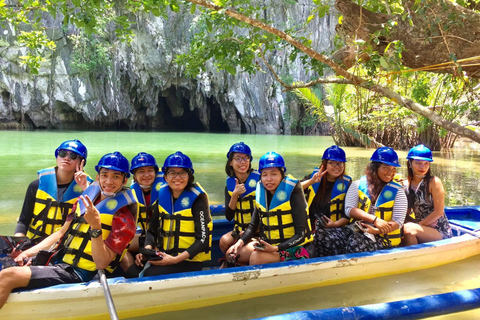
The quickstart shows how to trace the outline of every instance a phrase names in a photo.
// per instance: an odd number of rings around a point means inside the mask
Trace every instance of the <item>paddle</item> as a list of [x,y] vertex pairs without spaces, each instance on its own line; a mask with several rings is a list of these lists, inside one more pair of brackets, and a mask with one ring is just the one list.
[[116,310],[111,293],[109,288],[104,270],[98,270],[98,274],[100,278],[100,282],[102,286],[104,293],[107,305],[109,311],[110,317],[113,320],[119,320]]

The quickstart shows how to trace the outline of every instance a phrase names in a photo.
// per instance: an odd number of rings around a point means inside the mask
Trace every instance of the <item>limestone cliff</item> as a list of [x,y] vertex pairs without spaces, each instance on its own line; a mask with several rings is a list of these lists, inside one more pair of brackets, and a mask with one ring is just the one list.
[[[300,107],[294,102],[287,102],[286,95],[268,72],[251,75],[239,72],[235,77],[225,72],[218,73],[209,65],[206,72],[195,79],[185,77],[180,66],[175,65],[174,58],[188,47],[195,21],[189,13],[172,13],[168,20],[147,15],[137,17],[137,27],[134,40],[128,45],[121,43],[116,47],[111,64],[92,76],[80,76],[72,71],[72,44],[68,36],[75,32],[74,28],[62,27],[59,16],[57,20],[44,15],[44,22],[50,31],[49,35],[56,43],[57,47],[51,56],[42,66],[38,75],[30,75],[19,63],[19,57],[25,54],[26,48],[16,45],[14,29],[0,29],[0,123],[5,128],[89,129],[172,130],[260,133],[290,133],[290,125],[284,116],[288,107],[292,116],[300,114]],[[322,19],[316,18],[305,31],[313,39],[314,48],[320,51],[331,51],[336,17],[328,16]],[[310,11],[311,1],[299,0],[295,6],[272,6],[266,15],[274,18],[279,26],[305,21]],[[299,60],[291,64],[285,51],[266,57],[281,75],[291,75],[293,79],[307,81],[316,75],[305,73]]]

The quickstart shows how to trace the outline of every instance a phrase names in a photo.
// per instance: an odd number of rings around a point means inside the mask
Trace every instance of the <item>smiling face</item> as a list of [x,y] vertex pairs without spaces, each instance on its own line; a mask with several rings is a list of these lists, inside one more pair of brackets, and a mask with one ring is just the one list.
[[100,168],[100,170],[97,176],[97,180],[103,192],[107,194],[113,194],[117,192],[125,185],[128,180],[123,172],[108,169],[104,168]]
[[134,181],[136,181],[139,185],[144,186],[150,186],[150,188],[155,180],[156,172],[154,166],[143,166],[145,167],[140,167],[135,170],[133,175]]
[[387,165],[383,163],[379,166],[377,173],[380,180],[386,183],[392,181],[396,173],[396,167]]
[[283,177],[282,173],[280,169],[276,167],[272,168],[266,168],[262,170],[261,177],[261,181],[266,190],[267,190],[273,194],[282,181]]
[[188,183],[189,179],[189,175],[187,171],[183,168],[176,168],[172,167],[167,169],[167,172],[164,177],[169,186],[172,191],[173,196],[177,199],[186,187]]
[[250,168],[250,158],[247,154],[241,153],[234,153],[232,159],[230,163],[236,175],[246,174]]
[[327,178],[328,181],[333,181],[343,174],[344,174],[345,168],[345,163],[343,162],[335,161],[331,160],[327,160],[326,162]]

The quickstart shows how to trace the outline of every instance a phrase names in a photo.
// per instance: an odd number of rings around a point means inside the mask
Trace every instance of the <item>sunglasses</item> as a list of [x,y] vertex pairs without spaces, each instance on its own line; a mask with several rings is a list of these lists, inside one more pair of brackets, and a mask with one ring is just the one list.
[[66,150],[61,150],[58,152],[58,156],[62,158],[65,158],[67,155],[71,160],[75,160],[80,157],[78,154],[72,152],[64,151]]

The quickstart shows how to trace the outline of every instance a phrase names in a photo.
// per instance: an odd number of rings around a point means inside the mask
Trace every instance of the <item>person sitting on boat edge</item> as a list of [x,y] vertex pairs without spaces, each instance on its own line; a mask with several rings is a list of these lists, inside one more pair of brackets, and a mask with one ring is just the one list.
[[401,229],[404,222],[407,209],[407,199],[404,191],[401,185],[393,181],[396,173],[396,168],[400,166],[397,153],[391,147],[381,147],[375,150],[375,151],[370,159],[371,161],[366,170],[366,175],[360,178],[360,180],[354,181],[347,192],[345,200],[345,213],[349,217],[360,221],[360,226],[365,228],[364,232],[351,232],[346,243],[346,253],[372,251],[399,246],[401,239]]
[[[18,254],[14,260],[22,267],[12,267],[0,271],[0,308],[4,305],[11,291],[16,288],[26,288],[30,289],[46,287],[59,284],[84,282],[92,280],[97,270],[104,269],[110,272],[118,265],[128,246],[135,234],[136,217],[138,208],[135,198],[130,189],[125,188],[129,175],[129,162],[120,152],[105,154],[100,160],[95,168],[98,173],[96,181],[89,186],[80,198],[79,205],[75,205],[76,212],[70,213],[61,229],[57,231],[35,246]],[[61,260],[57,262],[52,266],[42,266],[30,265],[31,259],[41,250],[47,250],[53,246],[60,241],[64,247],[64,254]]]
[[[227,250],[227,257],[238,260],[238,263],[252,265],[300,259],[306,259],[313,256],[314,252],[312,243],[313,239],[308,214],[307,205],[300,182],[291,176],[285,176],[286,169],[283,157],[275,152],[268,152],[259,159],[259,170],[262,178],[257,185],[256,194],[256,206],[247,229],[238,241]],[[249,242],[254,236],[259,229],[261,238],[254,242]]]
[[225,191],[225,216],[228,221],[234,220],[234,227],[233,231],[227,233],[222,236],[219,243],[220,250],[224,253],[236,241],[237,241],[250,222],[252,213],[255,207],[255,194],[256,186],[260,178],[259,171],[252,169],[251,162],[253,159],[250,147],[242,142],[232,145],[227,154],[227,161],[225,171],[227,175]]
[[154,204],[158,198],[159,191],[161,186],[165,182],[163,173],[160,171],[154,156],[145,152],[139,152],[131,161],[130,171],[133,177],[133,182],[131,188],[137,200],[139,208],[139,212],[137,224],[137,233],[121,263],[122,270],[126,271],[130,266],[134,264],[136,254],[139,252],[139,248],[144,246],[144,242],[150,219],[154,208]]
[[44,169],[38,171],[38,179],[31,182],[27,189],[21,213],[18,219],[14,235],[17,236],[26,236],[30,239],[40,241],[61,228],[65,220],[68,213],[78,198],[93,180],[82,170],[87,160],[87,148],[78,140],[66,140],[55,150],[56,166]]
[[405,188],[408,201],[408,212],[412,214],[407,215],[406,222],[404,226],[404,236],[402,244],[407,246],[410,245],[444,239],[452,237],[452,231],[449,223],[444,211],[444,203],[445,193],[443,185],[440,179],[432,174],[430,165],[433,161],[431,149],[421,144],[410,149],[407,155],[408,184]]
[[[162,170],[166,183],[161,186],[158,198],[149,226],[146,237],[144,250],[136,256],[137,273],[141,276],[149,276],[202,270],[203,262],[211,260],[212,232],[213,222],[210,214],[208,196],[204,189],[199,184],[194,182],[194,171],[192,163],[189,157],[178,150],[177,152],[166,157]],[[144,253],[148,250],[152,251],[149,256]],[[128,273],[133,274],[133,265]]]
[[346,193],[352,181],[351,177],[345,174],[346,155],[344,150],[335,145],[326,149],[323,154],[320,169],[316,167],[311,175],[306,176],[302,182],[303,189],[306,190],[306,196],[309,207],[310,223],[315,226],[314,233],[314,244],[317,256],[327,256],[340,254],[343,248],[338,248],[336,239],[342,236],[342,232],[339,228],[348,224],[350,219],[345,215],[344,206],[344,201]]

